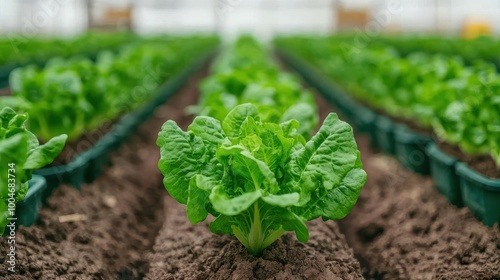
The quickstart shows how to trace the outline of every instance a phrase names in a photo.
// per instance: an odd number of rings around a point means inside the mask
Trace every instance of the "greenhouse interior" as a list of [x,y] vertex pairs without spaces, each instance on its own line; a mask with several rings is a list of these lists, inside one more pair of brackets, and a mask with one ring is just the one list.
[[143,0],[0,0],[0,279],[207,279],[418,280],[435,279],[500,280],[500,0],[427,0]]

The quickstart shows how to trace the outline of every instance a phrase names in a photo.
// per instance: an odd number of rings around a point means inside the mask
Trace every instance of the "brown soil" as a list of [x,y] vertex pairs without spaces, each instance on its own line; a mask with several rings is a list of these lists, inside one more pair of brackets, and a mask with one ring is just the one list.
[[[363,135],[355,135],[361,154],[364,168],[368,175],[368,180],[353,211],[344,219],[339,221],[340,226],[362,267],[366,279],[448,279],[452,280],[459,279],[496,280],[500,279],[500,228],[488,228],[475,218],[468,208],[457,208],[449,203],[433,186],[431,178],[418,175],[407,170],[394,158],[376,153],[371,147],[369,138]],[[321,118],[324,118],[328,112],[337,110],[329,106],[319,94],[316,98],[319,105]]]
[[10,87],[5,87],[7,88],[0,88],[0,96],[10,96],[11,94],[11,92]]
[[324,222],[317,220],[307,223],[310,230],[310,240],[306,243],[298,242],[292,233],[286,234],[264,251],[262,257],[255,257],[249,254],[235,237],[216,235],[210,232],[206,222],[193,226],[187,219],[184,206],[177,203],[172,198],[168,197],[165,202],[165,223],[157,238],[153,253],[148,256],[151,266],[146,278],[151,280],[162,279],[362,279],[359,263],[354,259],[352,251],[347,244],[336,223],[332,221]]
[[[169,103],[156,111],[154,117],[140,127],[129,143],[123,146],[112,158],[113,166],[92,184],[83,186],[81,191],[65,186],[60,187],[48,200],[48,205],[41,210],[38,223],[29,228],[18,229],[16,250],[17,256],[16,275],[8,275],[6,269],[0,269],[0,278],[4,279],[141,279],[147,271],[149,266],[142,254],[151,249],[155,238],[163,222],[163,198],[167,195],[162,183],[162,177],[157,167],[159,153],[155,143],[158,132],[165,119],[173,119],[180,123],[189,123],[193,117],[184,115],[183,109],[190,104],[196,103],[197,79],[206,74],[208,67],[191,79],[190,84],[170,99]],[[78,213],[85,219],[71,222],[60,222],[58,218]],[[0,240],[0,263],[4,263],[8,243],[4,240]]]
[[468,155],[461,151],[459,147],[455,145],[451,145],[444,142],[436,141],[439,148],[444,152],[461,161],[466,163],[469,167],[478,172],[490,178],[495,179],[500,179],[500,166],[497,166],[493,158],[489,155]]

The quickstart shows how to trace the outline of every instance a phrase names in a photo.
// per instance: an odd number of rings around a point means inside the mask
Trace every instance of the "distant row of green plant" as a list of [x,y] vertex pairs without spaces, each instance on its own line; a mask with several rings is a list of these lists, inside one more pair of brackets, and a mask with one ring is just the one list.
[[209,213],[216,218],[209,225],[213,233],[234,235],[253,255],[258,255],[287,231],[294,231],[299,241],[306,242],[310,236],[305,222],[321,217],[325,220],[342,218],[347,215],[356,202],[366,178],[351,127],[332,113],[328,115],[318,132],[312,138],[318,119],[316,106],[312,94],[304,90],[296,77],[280,72],[267,53],[253,38],[243,37],[216,61],[211,76],[201,84],[202,97],[197,107],[199,114],[185,132],[172,120],[166,122],[159,133],[157,143],[160,148],[161,157],[159,167],[164,177],[164,185],[172,197],[178,202],[186,205],[187,216],[192,223],[198,223],[205,220]]
[[77,139],[84,133],[95,129],[100,125],[134,109],[150,99],[161,84],[187,66],[189,62],[207,52],[214,49],[218,38],[201,36],[161,36],[137,40],[122,47],[119,52],[100,51],[95,62],[84,56],[74,56],[67,59],[53,58],[43,67],[32,65],[15,69],[11,74],[9,80],[12,96],[0,98],[0,106],[9,106],[20,112],[27,112],[31,117],[29,128],[40,139],[45,141],[59,134],[67,134],[69,141]]
[[[0,175],[0,235],[4,232],[10,218],[14,218],[17,202],[22,201],[28,192],[29,181],[32,177],[32,172],[51,163],[62,151],[67,139],[73,140],[83,133],[92,130],[101,122],[109,121],[145,102],[164,81],[177,73],[194,60],[217,47],[218,38],[209,36],[198,36],[184,37],[161,36],[137,39],[126,45],[118,52],[103,51],[98,54],[95,62],[84,56],[78,55],[66,59],[59,57],[49,60],[45,67],[31,65],[14,70],[10,77],[10,82],[13,96],[0,98],[0,169],[4,171]],[[45,144],[40,146],[39,139]]]
[[210,116],[222,121],[229,111],[239,104],[248,103],[255,104],[262,117],[262,121],[267,122],[279,123],[294,118],[301,122],[300,133],[307,138],[317,125],[318,117],[316,105],[312,93],[303,89],[299,80],[294,75],[280,71],[277,65],[271,60],[262,46],[258,44],[250,37],[242,37],[236,44],[233,49],[221,56],[213,66],[211,75],[202,82],[200,89],[201,95],[197,110],[197,114]]
[[500,37],[483,36],[472,39],[435,34],[436,35],[409,34],[387,35],[378,35],[368,36],[363,33],[341,33],[334,36],[346,49],[353,48],[360,50],[365,48],[390,47],[397,51],[401,56],[405,56],[419,52],[431,54],[439,54],[447,56],[454,56],[464,61],[466,64],[471,65],[478,61],[492,62],[500,71],[500,54],[498,51],[500,48]]
[[457,144],[464,152],[471,154],[490,154],[500,166],[500,77],[493,64],[483,60],[477,60],[469,66],[460,57],[419,52],[403,56],[393,48],[381,45],[366,46],[362,48],[345,40],[341,37],[285,37],[276,39],[275,43],[277,47],[311,64],[337,84],[347,93],[377,109],[381,110],[392,116],[405,118],[414,121],[424,128],[433,128],[438,137],[453,144]]
[[403,55],[408,55],[417,52],[424,52],[434,54],[440,54],[453,56],[457,56],[463,59],[466,63],[471,64],[478,60],[483,60],[494,63],[498,68],[500,65],[500,38],[485,36],[473,39],[469,39],[457,37],[434,35],[408,35],[404,36],[382,36],[370,38],[371,44],[381,44],[394,47]]
[[96,53],[103,50],[116,48],[123,44],[132,41],[138,37],[130,33],[88,33],[77,37],[63,38],[48,38],[38,37],[26,38],[21,36],[5,37],[0,37],[0,68],[5,67],[20,66],[28,64],[37,64],[41,65],[51,58],[56,57],[68,58],[73,55],[78,54],[82,54],[94,57]]

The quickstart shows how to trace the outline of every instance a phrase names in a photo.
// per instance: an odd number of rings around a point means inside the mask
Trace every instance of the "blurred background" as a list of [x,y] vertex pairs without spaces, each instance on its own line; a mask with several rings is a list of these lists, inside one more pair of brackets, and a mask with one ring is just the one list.
[[321,33],[358,29],[368,32],[401,33],[411,32],[442,33],[472,37],[483,34],[498,34],[500,30],[500,0],[478,0],[474,1],[460,0],[379,0],[375,1],[361,0],[348,1],[318,0],[145,0],[141,1],[125,0],[0,0],[0,34],[20,33],[25,36],[39,34],[62,35],[75,35],[89,30],[133,30],[139,33],[176,32],[218,32],[228,39],[242,32],[250,32],[265,39],[280,33],[314,32]]

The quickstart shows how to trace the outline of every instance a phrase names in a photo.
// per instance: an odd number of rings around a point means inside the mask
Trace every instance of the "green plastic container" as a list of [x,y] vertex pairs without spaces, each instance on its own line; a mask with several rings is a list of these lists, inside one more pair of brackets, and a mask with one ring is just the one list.
[[26,196],[23,201],[18,202],[16,205],[16,227],[19,227],[21,225],[28,227],[35,223],[38,217],[39,210],[42,206],[42,202],[43,192],[46,188],[46,181],[44,177],[34,175],[29,182],[29,188]]
[[460,187],[459,178],[456,172],[457,159],[440,150],[436,144],[431,142],[427,145],[426,150],[430,163],[430,171],[434,184],[440,193],[446,196],[450,202],[458,207],[463,207],[462,195]]
[[[8,66],[4,66],[0,67],[0,85],[8,85],[9,76],[11,71],[15,69],[18,66],[14,65],[6,65]],[[6,86],[0,86],[0,88],[4,87]]]
[[376,144],[380,150],[387,154],[391,155],[395,155],[395,141],[394,134],[395,124],[388,118],[384,116],[379,115],[375,121],[374,125],[375,129],[375,134]]
[[350,115],[351,124],[354,126],[357,131],[371,135],[374,130],[375,122],[378,116],[371,110],[362,105],[356,103],[350,108],[355,113]]
[[80,190],[81,185],[85,182],[86,177],[87,169],[90,163],[91,156],[89,151],[88,151],[78,156],[68,164],[64,165],[44,168],[37,170],[34,173],[37,175],[43,176],[47,182],[47,189],[43,192],[43,196],[44,202],[60,184],[68,184]]
[[430,175],[430,161],[425,149],[426,146],[433,141],[431,136],[423,135],[416,132],[404,125],[395,125],[394,130],[395,150],[397,159],[407,168],[417,173],[424,175]]
[[463,203],[473,212],[475,216],[485,224],[492,227],[496,223],[500,223],[500,179],[491,179],[471,169],[463,162],[456,163],[456,172],[459,178],[459,181],[462,194]]
[[[338,96],[334,102],[333,103],[339,110],[341,114],[351,122],[352,122],[356,115],[357,115],[357,111],[358,107],[356,102],[350,98],[346,96],[344,97]],[[353,124],[351,123],[351,125],[355,125]]]

